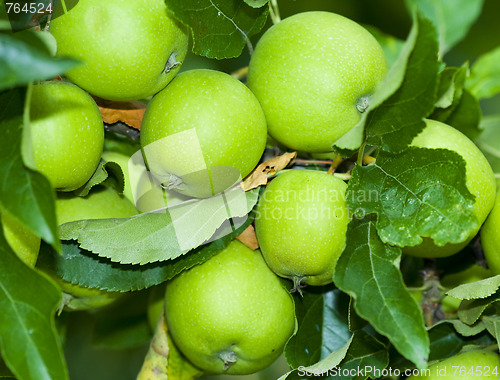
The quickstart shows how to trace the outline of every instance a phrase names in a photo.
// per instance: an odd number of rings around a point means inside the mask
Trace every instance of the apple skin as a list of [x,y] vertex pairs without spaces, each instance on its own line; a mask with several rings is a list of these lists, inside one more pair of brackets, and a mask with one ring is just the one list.
[[198,69],[181,73],[148,104],[141,127],[141,142],[144,158],[154,176],[166,187],[188,196],[203,198],[211,196],[225,190],[236,182],[239,177],[243,178],[257,165],[264,151],[267,137],[266,120],[260,104],[252,93],[244,84],[227,74],[212,70]]
[[260,102],[264,110],[268,124],[269,134],[279,142],[292,149],[307,152],[331,152],[333,144],[360,121],[361,114],[357,106],[362,106],[363,100],[369,102],[369,97],[387,73],[387,64],[381,47],[371,34],[355,22],[337,14],[326,12],[304,12],[287,18],[268,29],[258,42],[249,64],[248,85]]
[[69,222],[86,219],[126,218],[138,214],[138,212],[132,203],[125,197],[112,188],[102,187],[93,188],[87,197],[79,197],[72,194],[60,193],[56,201],[56,216],[59,225]]
[[481,241],[486,261],[490,269],[494,275],[500,275],[500,193],[497,194],[494,206],[483,226],[481,232]]
[[[168,13],[164,0],[151,0],[146,2],[142,0],[80,0],[76,6],[66,14],[51,20],[50,31],[57,41],[57,55],[79,59],[83,64],[67,72],[68,78],[89,92],[102,98],[112,100],[133,100],[149,97],[160,91],[173,79],[186,55],[188,46],[187,30]],[[169,58],[178,64],[165,72]]]
[[260,199],[256,210],[255,227],[258,240],[264,258],[271,269],[280,276],[292,279],[295,284],[324,285],[331,283],[337,260],[345,246],[345,239],[349,217],[345,197],[347,186],[342,180],[324,172],[294,169],[279,175],[269,183]]
[[4,212],[0,214],[0,221],[2,225],[4,235],[8,244],[17,255],[24,263],[33,268],[35,266],[38,256],[40,247],[41,239],[32,232],[11,215],[4,211]]
[[[236,375],[254,373],[268,366],[278,358],[295,328],[294,303],[290,295],[282,285],[278,277],[268,268],[259,251],[253,251],[235,239],[222,251],[204,263],[183,272],[167,284],[165,295],[165,313],[168,329],[175,343],[182,353],[195,365],[208,373]],[[235,362],[229,365],[230,360]]]
[[[439,148],[454,151],[464,158],[466,165],[466,176],[465,180],[467,188],[471,194],[475,196],[475,202],[473,212],[477,218],[480,226],[482,225],[493,207],[495,200],[496,186],[496,182],[493,171],[487,160],[477,146],[467,137],[455,128],[440,122],[433,120],[426,120],[426,126],[422,132],[415,137],[410,146],[435,149]],[[453,244],[449,243],[442,246],[438,246],[429,238],[423,238],[422,244],[412,247],[404,247],[402,252],[410,255],[429,258],[450,256],[458,252],[466,246],[478,232],[479,227],[474,231],[472,231],[467,240],[462,243]]]
[[104,134],[103,122],[98,107],[92,98],[83,90],[71,83],[53,81],[55,82],[46,82],[33,86],[30,111],[31,125],[29,134],[25,133],[24,138],[29,138],[35,167],[47,178],[55,189],[61,191],[72,191],[84,185],[95,172],[103,150]]
[[[473,350],[452,356],[429,366],[430,374],[429,376],[417,376],[413,375],[407,378],[409,380],[423,378],[430,380],[453,380],[462,378],[465,379],[474,379],[478,378],[493,379],[497,376],[500,371],[500,356],[494,352],[486,350]],[[481,370],[484,374],[481,376],[477,375],[475,370]],[[474,373],[474,376],[469,377],[468,373],[471,369]],[[465,372],[465,376],[460,374],[461,367]],[[489,373],[485,375],[486,367],[489,367]]]

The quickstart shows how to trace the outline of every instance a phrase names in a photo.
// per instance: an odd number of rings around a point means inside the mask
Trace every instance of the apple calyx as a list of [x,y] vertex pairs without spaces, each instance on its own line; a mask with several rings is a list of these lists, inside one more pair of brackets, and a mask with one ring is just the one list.
[[218,356],[224,363],[223,370],[225,371],[230,367],[235,364],[238,358],[235,352],[230,349],[219,352]]
[[365,95],[367,96],[361,96],[356,102],[356,107],[359,113],[364,113],[369,106],[370,104],[371,96],[369,95]]
[[161,184],[162,187],[167,190],[182,190],[184,182],[181,177],[177,176],[174,174],[170,173],[166,173],[165,179]]
[[174,50],[174,52],[172,52],[167,60],[166,65],[164,71],[165,74],[178,67],[181,66],[182,62],[183,61],[177,61],[177,54]]
[[290,291],[290,293],[293,293],[298,292],[298,294],[302,297],[303,297],[302,290],[300,290],[304,288],[308,285],[303,283],[304,280],[305,282],[306,277],[304,276],[293,276],[292,278],[294,286],[293,287]]

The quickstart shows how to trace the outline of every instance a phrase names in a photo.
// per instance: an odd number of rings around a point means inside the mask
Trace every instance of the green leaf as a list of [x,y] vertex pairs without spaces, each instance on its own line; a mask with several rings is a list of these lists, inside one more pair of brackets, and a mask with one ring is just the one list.
[[451,356],[459,352],[466,343],[462,337],[457,332],[452,322],[443,321],[434,325],[428,330],[430,342],[430,351],[429,362]]
[[231,232],[245,221],[248,213],[252,210],[258,199],[258,189],[244,193],[239,187],[213,197],[202,199],[194,199],[154,212],[143,213],[133,217],[120,219],[83,220],[64,224],[59,227],[61,239],[66,240],[77,240],[82,248],[122,264],[144,264],[173,259],[199,246],[220,236]]
[[472,325],[468,325],[459,320],[451,320],[450,322],[454,327],[457,332],[461,335],[467,337],[474,336],[478,334],[486,329],[486,325],[480,319],[479,321]]
[[461,303],[457,313],[458,316],[461,321],[469,325],[476,323],[481,316],[486,310],[489,306],[499,301],[500,301],[500,291],[498,291],[490,296],[485,298],[479,299],[465,300]]
[[380,240],[375,227],[374,217],[367,216],[362,221],[354,217],[348,227],[346,239],[346,247],[337,264],[334,276],[334,281],[338,288],[352,296],[355,301],[354,305],[357,313],[363,318],[369,321],[375,330],[387,337],[400,353],[419,367],[425,367],[429,350],[429,342],[421,310],[418,304],[405,287],[399,267],[401,252],[399,248],[386,245]]
[[471,94],[468,90],[464,90],[462,97],[456,107],[448,118],[444,122],[460,131],[472,140],[476,139],[482,131],[480,127],[481,111],[480,105],[478,99]]
[[[193,53],[211,58],[221,59],[239,57],[245,45],[252,51],[250,37],[258,33],[265,24],[269,10],[268,7],[255,8],[240,0],[166,0],[167,6],[177,19],[190,28],[193,36]],[[256,0],[252,3],[262,3]]]
[[495,339],[500,346],[500,316],[496,315],[492,316],[483,316],[482,321],[486,327],[488,331]]
[[325,358],[318,362],[312,365],[305,367],[300,367],[299,369],[295,369],[281,376],[278,380],[299,380],[304,379],[304,376],[309,376],[305,378],[320,376],[320,374],[329,374],[329,371],[336,368],[343,359],[347,353],[349,347],[355,335],[353,335],[346,344],[336,351],[332,353]]
[[[439,114],[439,118],[434,118],[437,120],[443,121],[447,119],[456,105],[459,101],[462,95],[466,77],[468,72],[468,63],[466,63],[461,67],[447,67],[440,73],[440,77],[436,104],[435,104],[439,111],[443,112],[445,109],[447,113],[443,115]],[[435,109],[433,116],[436,112]]]
[[470,75],[466,83],[467,87],[476,98],[481,99],[491,97],[500,92],[500,47],[497,48],[481,56],[472,66]]
[[349,298],[338,290],[334,289],[323,292],[311,291],[303,290],[303,297],[295,297],[295,304],[298,329],[296,333],[287,343],[285,349],[285,356],[289,365],[293,368],[301,366],[310,366],[341,348],[350,339],[351,335],[348,326],[348,318],[347,313],[349,302]]
[[377,213],[377,229],[381,239],[388,244],[400,246],[415,246],[422,242],[422,237],[431,237],[439,247],[449,242],[454,243],[464,242],[478,226],[478,221],[472,212],[474,203],[474,199],[465,185],[465,163],[462,157],[455,152],[443,149],[430,149],[411,147],[401,153],[393,155],[381,151],[375,164],[356,168],[349,183],[346,198],[350,209],[359,215]]
[[270,1],[268,0],[244,0],[247,4],[254,8],[259,8],[265,5]]
[[41,80],[50,79],[57,75],[65,72],[79,63],[72,59],[51,57],[47,51],[43,42],[34,32],[28,31],[17,33],[0,33],[0,91],[9,88],[20,85],[24,85],[34,81]]
[[407,4],[411,10],[415,6],[428,18],[434,23],[439,32],[440,53],[441,57],[466,36],[470,28],[480,15],[483,3],[483,0],[407,0]]
[[[105,168],[106,163],[101,159],[93,175],[83,186],[78,189],[74,191],[75,195],[82,197],[87,196],[92,188],[93,187],[98,185],[105,181],[108,177],[108,174]],[[122,190],[123,192],[123,185]]]
[[225,247],[251,223],[249,218],[238,230],[231,234],[193,250],[182,256],[175,259],[147,265],[126,265],[115,263],[108,259],[102,258],[83,250],[74,241],[63,242],[62,255],[56,252],[47,245],[42,245],[38,259],[37,266],[55,272],[60,277],[69,282],[92,288],[99,288],[111,291],[125,292],[138,290],[157,285],[171,279],[179,273],[196,265],[204,262],[215,255]]
[[417,14],[414,19],[412,28],[408,37],[401,49],[398,57],[383,81],[371,98],[369,108],[362,115],[360,122],[350,131],[335,143],[336,148],[343,154],[357,150],[362,144],[365,134],[369,143],[389,151],[402,151],[425,126],[423,119],[429,115],[434,106],[437,88],[439,64],[437,58],[438,45],[436,33],[431,23]]
[[475,142],[487,159],[495,173],[500,173],[500,114],[483,117],[483,118],[480,124],[482,131],[479,137]]
[[498,275],[478,281],[461,285],[453,289],[449,290],[446,294],[455,298],[462,300],[468,300],[475,299],[484,298],[488,297],[497,292],[500,287],[500,275]]
[[[382,86],[394,87],[400,83],[395,92],[391,92],[391,96],[380,102],[377,97],[374,102],[376,106],[369,111],[365,122],[368,142],[372,145],[380,145],[385,151],[398,152],[406,148],[414,138],[425,126],[423,119],[429,115],[433,110],[437,92],[439,63],[437,57],[438,47],[435,30],[430,22],[418,14],[414,26],[398,60],[384,82]],[[404,75],[404,81],[399,82]]]
[[61,298],[60,291],[53,283],[21,262],[8,245],[0,228],[0,308],[1,312],[0,321],[0,350],[3,358],[11,371],[19,378],[25,380],[36,380],[69,379],[61,345],[58,339],[54,319],[54,315]]
[[23,110],[25,99],[25,89],[17,89],[0,93],[0,128],[2,135],[0,142],[0,207],[6,210],[20,221],[34,233],[56,248],[60,250],[60,242],[57,235],[57,228],[55,212],[55,198],[53,189],[47,179],[39,173],[29,169],[24,165],[21,153],[21,148],[23,117]]
[[[343,374],[342,379],[363,379],[380,377],[376,375],[386,368],[389,363],[389,357],[388,348],[382,343],[372,336],[361,330],[355,332],[353,339],[345,357],[339,366],[338,371]],[[361,375],[357,370],[364,369]],[[344,373],[349,373],[348,377]]]

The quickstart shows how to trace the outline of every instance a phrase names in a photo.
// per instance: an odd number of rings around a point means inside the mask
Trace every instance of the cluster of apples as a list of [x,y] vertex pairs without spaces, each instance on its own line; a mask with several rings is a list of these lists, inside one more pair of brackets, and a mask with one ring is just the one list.
[[[330,152],[335,142],[357,124],[370,102],[370,97],[387,73],[387,66],[382,49],[370,33],[349,19],[328,12],[309,12],[293,16],[271,27],[260,39],[250,60],[247,86],[228,74],[211,70],[193,70],[177,74],[188,49],[188,31],[170,15],[163,0],[139,1],[99,0],[81,0],[72,11],[50,22],[50,31],[57,41],[58,55],[78,58],[84,63],[66,73],[71,82],[46,82],[34,86],[32,94],[30,138],[34,163],[58,192],[58,222],[62,223],[78,219],[132,216],[137,212],[129,201],[108,189],[99,189],[85,199],[63,194],[83,186],[93,174],[103,153],[104,132],[102,118],[90,94],[111,100],[132,100],[153,97],[147,107],[141,128],[141,144],[145,161],[161,185],[185,195],[202,198],[218,194],[235,183],[223,174],[235,169],[241,178],[247,176],[262,158],[268,134],[289,149],[312,153]],[[291,170],[274,178],[263,192],[256,210],[255,227],[262,254],[235,241],[210,260],[182,273],[167,284],[165,299],[165,314],[169,331],[183,354],[197,366],[209,373],[245,374],[255,372],[271,364],[280,354],[295,328],[293,299],[275,274],[293,280],[295,290],[304,285],[325,285],[332,282],[336,261],[344,249],[347,226],[350,219],[345,199],[346,183],[338,178],[319,171]],[[475,197],[474,213],[482,225],[495,202],[495,179],[489,164],[474,144],[454,128],[429,119],[424,130],[411,143],[418,147],[451,149],[466,160],[466,186]],[[466,242],[439,247],[427,238],[418,247],[405,247],[405,253],[426,257],[439,257],[457,253],[475,234],[475,230]],[[500,211],[498,201],[486,234],[497,239]],[[97,207],[69,206],[96,198]],[[496,252],[499,243],[491,238],[489,252]],[[116,197],[122,202],[116,209],[109,209],[109,202],[117,204]],[[70,208],[83,211],[63,216]],[[218,167],[231,169],[220,173]]]

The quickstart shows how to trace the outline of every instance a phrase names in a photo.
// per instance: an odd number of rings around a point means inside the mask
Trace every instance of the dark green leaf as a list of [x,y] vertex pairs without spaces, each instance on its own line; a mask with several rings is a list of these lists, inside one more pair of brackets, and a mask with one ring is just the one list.
[[220,59],[236,57],[240,55],[245,45],[252,51],[250,38],[261,30],[267,20],[268,7],[254,8],[240,0],[166,0],[167,6],[182,23],[190,27],[193,38],[193,53],[207,57]]
[[3,358],[11,371],[19,378],[26,380],[38,380],[69,379],[60,342],[58,338],[54,321],[54,316],[56,309],[59,304],[61,295],[57,287],[43,276],[28,267],[20,261],[8,245],[0,229],[0,344],[0,349]]
[[202,199],[194,199],[154,212],[144,213],[130,218],[116,219],[84,220],[67,223],[59,227],[61,240],[77,240],[82,248],[123,264],[144,264],[173,259],[204,243],[224,234],[229,233],[240,226],[256,203],[258,198],[258,189],[244,193],[242,189],[238,187],[213,197]]
[[[364,331],[360,330],[355,332],[350,346],[344,359],[339,366],[338,370],[341,371],[342,376],[336,375],[334,379],[340,378],[345,379],[363,379],[380,377],[376,375],[388,366],[389,360],[388,348],[382,343]],[[357,369],[365,369],[360,373]],[[346,377],[345,373],[349,373]]]
[[54,192],[48,180],[39,173],[29,169],[24,165],[21,153],[21,148],[23,117],[23,110],[25,98],[25,89],[16,89],[0,93],[0,128],[2,135],[0,142],[0,206],[7,210],[33,232],[58,249],[60,249],[60,242],[57,236],[57,227],[56,222]]
[[[418,15],[408,39],[398,59],[382,85],[383,93],[383,86],[387,86],[390,97],[384,97],[382,102],[377,96],[374,103],[374,107],[369,109],[365,122],[368,142],[373,145],[379,145],[385,150],[395,152],[401,151],[407,147],[413,139],[425,126],[423,119],[429,115],[433,110],[437,92],[439,63],[437,57],[438,46],[435,30],[430,22]],[[396,87],[396,91],[389,91]]]
[[462,95],[466,77],[468,72],[468,62],[461,67],[447,67],[440,73],[440,77],[436,105],[437,108],[434,112],[431,118],[441,121],[445,121],[451,113],[460,100]]
[[500,291],[498,291],[487,298],[467,300],[462,301],[458,310],[457,314],[460,320],[465,323],[469,325],[475,324],[481,316],[486,310],[489,306],[499,301],[500,301]]
[[431,361],[442,359],[458,353],[466,343],[462,337],[456,331],[452,323],[444,321],[435,325],[429,329],[430,349],[429,363]]
[[483,3],[483,0],[406,0],[411,11],[415,5],[422,13],[434,23],[439,32],[440,50],[441,57],[466,36],[470,28],[480,15]]
[[460,131],[472,140],[476,139],[481,133],[480,123],[481,115],[481,110],[479,102],[469,91],[465,90],[457,106],[450,115],[444,122],[449,125],[452,126]]
[[265,5],[270,1],[268,0],[244,0],[247,4],[254,8],[259,8]]
[[56,272],[58,276],[69,282],[92,288],[96,287],[107,290],[124,292],[148,288],[169,280],[182,271],[188,269],[209,259],[225,247],[251,223],[249,218],[246,223],[233,233],[194,250],[176,259],[141,266],[135,265],[125,265],[112,262],[108,259],[99,257],[89,252],[80,249],[75,242],[63,242],[63,254],[59,254],[46,245],[42,245],[37,265],[43,268]]
[[350,209],[359,214],[377,213],[377,230],[383,242],[401,247],[419,245],[422,241],[422,237],[431,237],[437,245],[441,246],[449,242],[456,243],[465,241],[472,231],[476,230],[478,221],[473,214],[474,199],[465,185],[465,163],[462,157],[456,153],[445,149],[429,149],[412,147],[397,155],[381,152],[375,164],[361,167],[356,167],[350,180],[346,198]]
[[348,297],[337,290],[329,290],[324,292],[304,290],[303,297],[295,297],[296,314],[298,325],[298,332],[290,339],[285,348],[285,354],[288,364],[293,368],[312,365],[345,345],[351,336],[348,326],[348,319],[347,313],[349,301]]
[[429,350],[429,342],[420,307],[405,287],[399,268],[401,252],[399,248],[389,246],[383,243],[377,234],[374,218],[369,216],[361,220],[353,218],[348,227],[346,239],[346,248],[340,257],[335,270],[334,281],[339,288],[354,298],[356,312],[365,319],[381,334],[387,337],[400,353],[420,367],[425,367]]
[[466,83],[468,89],[479,99],[488,98],[500,92],[500,46],[490,52],[481,56],[472,66],[470,76]]
[[78,64],[75,60],[64,58],[53,58],[47,51],[42,41],[38,38],[34,32],[27,31],[19,33],[0,33],[0,91],[5,89],[39,80],[50,79],[57,75],[65,72]]

